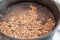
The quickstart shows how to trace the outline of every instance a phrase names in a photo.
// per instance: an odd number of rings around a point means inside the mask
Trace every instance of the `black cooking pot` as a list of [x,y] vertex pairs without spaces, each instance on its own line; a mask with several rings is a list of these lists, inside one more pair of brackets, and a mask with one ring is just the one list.
[[[5,12],[4,8],[5,9],[10,6],[14,4],[25,2],[29,2],[34,3],[41,4],[48,8],[53,14],[54,18],[55,16],[56,23],[55,27],[53,31],[47,35],[41,38],[31,39],[32,40],[53,40],[51,39],[54,34],[56,29],[58,26],[57,26],[59,23],[60,16],[59,18],[60,14],[59,11],[56,5],[50,0],[1,0],[0,3],[0,15],[1,15],[4,10]],[[23,40],[21,39],[17,39],[9,37],[5,35],[0,32],[0,36],[1,36],[0,40]],[[27,40],[31,40],[29,39],[24,39]],[[1,18],[2,17],[0,17],[0,18]]]

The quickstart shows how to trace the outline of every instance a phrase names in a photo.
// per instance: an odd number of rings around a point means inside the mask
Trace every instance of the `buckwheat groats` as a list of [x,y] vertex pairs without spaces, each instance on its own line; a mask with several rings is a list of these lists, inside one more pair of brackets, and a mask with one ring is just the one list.
[[34,4],[35,5],[30,4],[26,5],[28,4],[23,5],[21,4],[22,5],[13,6],[9,8],[8,8],[7,12],[4,12],[8,15],[6,15],[3,22],[0,22],[0,32],[4,33],[6,35],[14,38],[25,39],[31,39],[45,36],[46,35],[53,31],[53,29],[55,25],[55,21],[53,16],[51,12],[46,8],[40,5],[41,6],[38,6]]

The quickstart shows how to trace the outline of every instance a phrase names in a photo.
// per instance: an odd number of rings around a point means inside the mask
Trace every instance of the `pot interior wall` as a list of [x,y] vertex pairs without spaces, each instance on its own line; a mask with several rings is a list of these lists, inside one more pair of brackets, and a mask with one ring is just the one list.
[[40,4],[48,8],[53,14],[53,16],[54,16],[56,21],[56,25],[55,26],[58,24],[59,20],[60,16],[59,18],[60,14],[59,11],[56,5],[50,0],[17,0],[19,1],[11,2],[11,0],[9,6],[19,3],[24,2],[28,2]]

